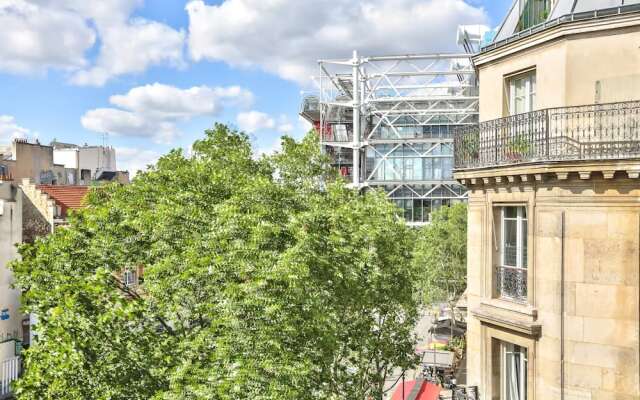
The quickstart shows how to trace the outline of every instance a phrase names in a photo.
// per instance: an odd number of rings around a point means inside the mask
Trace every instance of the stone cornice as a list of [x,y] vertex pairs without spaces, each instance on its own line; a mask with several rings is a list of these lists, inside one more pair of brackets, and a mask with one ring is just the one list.
[[540,337],[542,328],[541,324],[537,320],[537,311],[529,307],[516,304],[501,304],[505,302],[495,299],[491,299],[483,302],[477,307],[470,311],[472,315],[483,323],[522,333],[535,338]]
[[631,179],[640,179],[640,160],[598,160],[596,161],[550,162],[539,163],[519,164],[455,171],[454,178],[467,187],[479,186],[508,185],[533,182],[541,182],[552,180],[565,181],[571,177],[583,180],[587,180],[595,178],[613,179],[616,174]]

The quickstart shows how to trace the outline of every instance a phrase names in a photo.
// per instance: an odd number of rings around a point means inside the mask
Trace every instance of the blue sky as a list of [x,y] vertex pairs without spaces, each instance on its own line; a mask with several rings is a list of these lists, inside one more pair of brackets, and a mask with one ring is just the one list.
[[256,149],[267,151],[273,149],[283,133],[300,137],[307,127],[296,117],[302,90],[308,89],[317,58],[348,57],[354,48],[365,54],[417,53],[455,49],[455,29],[458,24],[485,24],[497,26],[512,0],[281,0],[277,1],[249,0],[103,0],[100,7],[83,0],[6,0],[0,4],[0,34],[5,39],[0,46],[0,142],[8,143],[12,137],[38,138],[44,144],[54,139],[67,142],[99,144],[107,132],[107,142],[117,148],[119,168],[137,170],[175,146],[186,148],[216,121],[233,124],[252,133]]

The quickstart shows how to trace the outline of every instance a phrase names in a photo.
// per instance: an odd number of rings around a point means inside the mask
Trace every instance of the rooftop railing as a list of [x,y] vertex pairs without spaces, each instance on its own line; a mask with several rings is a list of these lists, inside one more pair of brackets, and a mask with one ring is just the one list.
[[455,158],[454,165],[457,170],[482,168],[527,163],[575,160],[606,160],[640,158],[640,101],[625,102],[545,109],[484,122],[474,125],[458,128],[454,134]]

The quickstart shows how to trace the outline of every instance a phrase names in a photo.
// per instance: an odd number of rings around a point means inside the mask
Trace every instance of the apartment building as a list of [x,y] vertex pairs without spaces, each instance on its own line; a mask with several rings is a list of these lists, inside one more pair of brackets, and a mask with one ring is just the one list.
[[469,189],[468,285],[468,385],[478,385],[481,400],[640,399],[639,297],[640,243],[640,0],[516,0],[493,39],[473,59],[480,81],[480,123],[458,130],[455,135],[455,178]]
[[69,210],[81,208],[90,184],[97,184],[102,180],[128,183],[128,172],[115,171],[115,153],[113,148],[98,146],[78,146],[55,143],[49,146],[16,139],[11,145],[0,148],[0,400],[11,397],[10,385],[19,375],[21,368],[20,348],[29,344],[31,337],[32,316],[24,314],[20,308],[20,293],[12,288],[13,275],[6,265],[18,256],[16,244],[31,243],[37,238],[48,234],[58,227],[65,225]]

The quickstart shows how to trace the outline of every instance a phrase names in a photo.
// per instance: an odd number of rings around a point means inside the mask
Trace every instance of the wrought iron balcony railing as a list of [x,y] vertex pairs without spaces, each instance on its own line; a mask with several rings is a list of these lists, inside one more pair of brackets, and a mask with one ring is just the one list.
[[496,289],[498,297],[519,302],[526,302],[528,293],[527,288],[527,269],[523,268],[504,266],[495,267],[496,277]]
[[455,169],[462,170],[522,163],[573,160],[594,160],[640,158],[640,101],[625,102],[545,109],[489,121],[457,129],[454,136],[455,154]]

